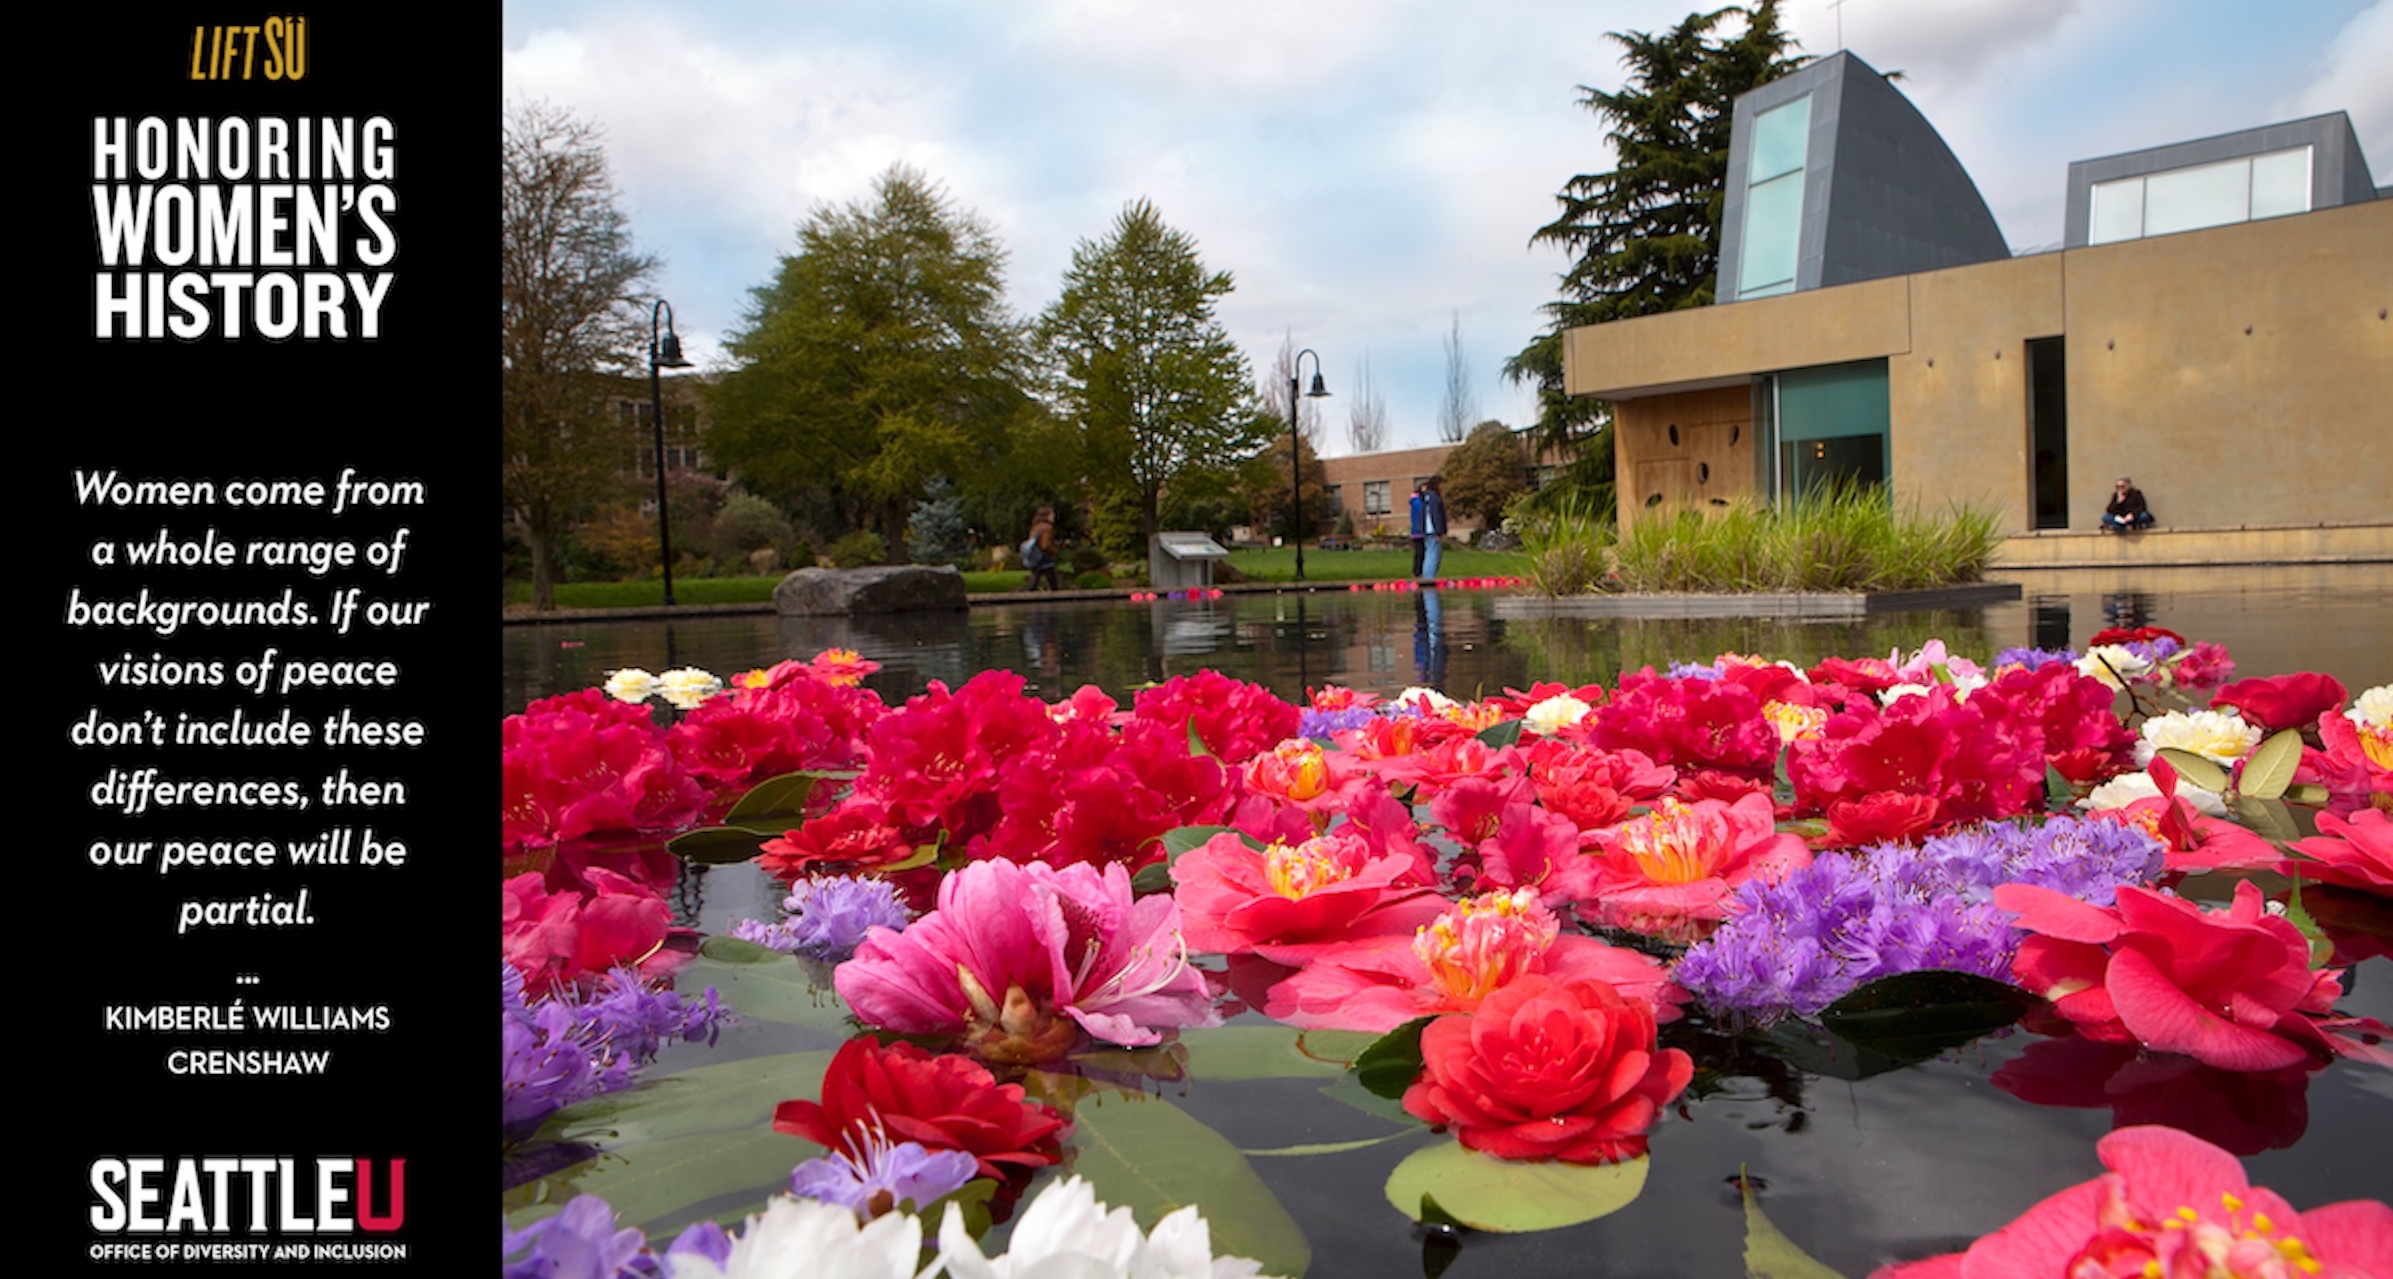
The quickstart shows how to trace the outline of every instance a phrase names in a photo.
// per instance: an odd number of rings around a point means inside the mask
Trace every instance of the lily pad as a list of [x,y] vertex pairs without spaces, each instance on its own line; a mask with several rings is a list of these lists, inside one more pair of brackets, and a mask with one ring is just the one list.
[[1224,1081],[1331,1076],[1341,1073],[1359,1046],[1339,1043],[1329,1048],[1312,1043],[1316,1037],[1337,1032],[1302,1032],[1293,1028],[1274,1025],[1242,1025],[1184,1030],[1179,1041],[1187,1047],[1188,1072],[1194,1079]]
[[727,937],[714,937],[701,944],[698,957],[681,967],[674,976],[676,989],[686,994],[714,985],[722,1001],[741,1017],[753,1021],[803,1026],[846,1034],[852,1030],[848,1008],[829,985],[823,969],[796,957]]
[[1928,970],[1889,976],[1866,983],[1821,1011],[1821,1025],[1851,1043],[1906,1061],[1921,1061],[2011,1024],[2040,1001],[2016,986],[1968,973]]
[[1744,1256],[1747,1279],[1845,1279],[1840,1273],[1819,1262],[1800,1249],[1771,1223],[1756,1201],[1749,1180],[1740,1178],[1747,1229]]
[[1093,1184],[1100,1200],[1114,1207],[1130,1207],[1142,1229],[1150,1229],[1166,1214],[1192,1204],[1201,1206],[1216,1253],[1255,1258],[1267,1274],[1302,1275],[1310,1260],[1310,1248],[1300,1228],[1237,1148],[1218,1133],[1162,1099],[1127,1100],[1110,1098],[1080,1106],[1075,1118],[1073,1171]]
[[1501,1160],[1466,1149],[1452,1139],[1417,1150],[1397,1165],[1384,1186],[1389,1202],[1415,1221],[1445,1220],[1481,1231],[1519,1233],[1567,1227],[1602,1218],[1627,1206],[1642,1193],[1649,1168],[1646,1157],[1600,1166]]

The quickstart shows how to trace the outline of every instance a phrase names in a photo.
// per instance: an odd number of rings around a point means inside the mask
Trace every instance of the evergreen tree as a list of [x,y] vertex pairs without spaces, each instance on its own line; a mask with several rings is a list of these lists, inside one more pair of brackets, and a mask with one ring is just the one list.
[[907,526],[909,556],[917,564],[961,563],[969,552],[969,531],[962,512],[962,504],[945,476],[931,480],[922,499],[915,504]]
[[1598,479],[1610,483],[1609,404],[1564,396],[1561,333],[1568,328],[1709,304],[1717,273],[1734,98],[1797,69],[1806,59],[1791,53],[1795,42],[1780,28],[1778,0],[1761,0],[1753,5],[1693,13],[1669,31],[1612,33],[1630,73],[1617,92],[1581,86],[1581,103],[1605,122],[1616,165],[1611,171],[1573,176],[1556,197],[1562,212],[1531,237],[1531,243],[1560,246],[1575,256],[1562,278],[1562,296],[1545,307],[1551,325],[1505,365],[1508,379],[1539,388],[1540,425],[1547,444],[1579,448],[1581,480]]

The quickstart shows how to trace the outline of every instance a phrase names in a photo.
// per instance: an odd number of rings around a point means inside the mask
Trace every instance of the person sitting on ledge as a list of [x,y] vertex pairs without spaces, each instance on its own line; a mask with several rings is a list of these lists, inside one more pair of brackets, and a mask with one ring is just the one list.
[[2115,483],[2113,496],[2107,505],[2100,526],[2105,532],[2122,532],[2147,528],[2154,524],[2154,518],[2148,509],[2145,497],[2128,476],[2122,476]]

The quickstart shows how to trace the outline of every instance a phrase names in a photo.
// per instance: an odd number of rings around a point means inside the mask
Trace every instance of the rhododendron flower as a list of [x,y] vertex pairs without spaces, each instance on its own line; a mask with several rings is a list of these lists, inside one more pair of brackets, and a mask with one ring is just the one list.
[[536,701],[502,723],[502,845],[506,850],[547,847],[598,833],[671,830],[692,823],[706,806],[707,793],[676,761],[644,708],[611,701],[596,688]]
[[1753,878],[1775,883],[1791,871],[1810,865],[1813,857],[1801,838],[1776,831],[1770,799],[1752,794],[1732,804],[1707,799],[1690,805],[1666,797],[1647,815],[1629,820],[1601,836],[1590,895],[1612,912],[1659,911],[1706,919],[1723,918],[1725,897],[1737,886]]
[[2351,1200],[2300,1213],[2273,1191],[2252,1186],[2233,1154],[2169,1127],[2142,1126],[2116,1130],[2097,1142],[2097,1154],[2110,1173],[2047,1197],[2003,1229],[1978,1240],[1967,1252],[1876,1270],[1871,1279],[2032,1279],[2050,1276],[2163,1276],[2170,1279],[2209,1277],[2357,1279],[2393,1274],[2393,1209],[2381,1201]]
[[1058,1162],[1067,1120],[1052,1109],[1027,1100],[1021,1084],[999,1084],[984,1066],[958,1055],[937,1055],[903,1041],[884,1046],[867,1035],[845,1042],[826,1069],[820,1101],[788,1100],[775,1107],[773,1128],[866,1161],[875,1143],[911,1142],[933,1151],[960,1151],[972,1157],[978,1174],[1020,1187],[1034,1170]]
[[761,843],[756,863],[766,871],[790,883],[817,873],[851,874],[907,860],[915,855],[915,848],[903,838],[883,804],[871,797],[851,797],[823,816],[811,819],[801,827]]
[[[1881,710],[1857,699],[1829,719],[1823,737],[1790,745],[1787,765],[1798,807],[1827,812],[1835,838],[1848,839],[1863,832],[1882,833],[1888,795],[1935,800],[1933,827],[1974,820],[1996,820],[2035,811],[2043,799],[2044,765],[2041,736],[2033,724],[2013,719],[2002,702],[1958,701],[1949,688],[1940,686],[1926,695],[1902,699]],[[1926,810],[1904,801],[1906,823]],[[1876,813],[1875,821],[1856,820],[1863,813]],[[1863,805],[1841,813],[1838,805]]]
[[2297,672],[2288,675],[2247,679],[2223,687],[2212,697],[2212,709],[2229,708],[2241,713],[2239,717],[2269,731],[2304,728],[2313,725],[2324,715],[2341,708],[2346,700],[2346,688],[2332,676],[2316,672]]
[[1406,1111],[1430,1123],[1452,1127],[1463,1146],[1502,1158],[1600,1165],[1645,1155],[1648,1130],[1663,1108],[1692,1078],[1692,1061],[1682,1050],[1657,1048],[1653,1007],[1598,981],[1554,981],[1531,973],[1492,993],[1471,1014],[1442,1016],[1425,1027],[1420,1042],[1425,1071],[1403,1098]]
[[1134,699],[1134,717],[1181,730],[1183,742],[1191,731],[1210,753],[1230,766],[1238,766],[1296,734],[1300,711],[1259,685],[1245,683],[1208,669],[1140,691]]
[[2393,819],[2380,811],[2365,808],[2347,819],[2330,812],[2317,815],[2318,835],[2291,843],[2290,849],[2303,857],[2284,859],[2277,867],[2280,873],[2299,876],[2305,880],[2336,884],[2393,897]]
[[1658,763],[1687,769],[1718,769],[1764,780],[1772,776],[1781,750],[1778,732],[1762,714],[1763,699],[1744,685],[1730,681],[1674,680],[1654,676],[1649,670],[1623,676],[1614,699],[1596,712],[1592,741],[1604,749],[1636,749]]
[[1126,869],[1078,864],[1061,868],[995,861],[975,863],[948,875],[938,890],[937,908],[900,933],[874,931],[834,977],[837,991],[861,1020],[899,1033],[968,1035],[972,1050],[998,1062],[1035,1062],[1061,1055],[1077,1039],[1076,1027],[1108,1042],[1130,1046],[1158,1043],[1164,1030],[1214,1022],[1202,973],[1187,965],[1178,904],[1166,894],[1134,899]]
[[1310,708],[1317,711],[1330,712],[1374,708],[1382,701],[1377,695],[1361,692],[1341,685],[1327,685],[1310,693],[1309,702]]
[[2148,766],[2159,749],[2172,748],[2186,751],[2223,765],[2232,765],[2250,753],[2263,737],[2261,726],[2247,722],[2232,711],[2173,712],[2148,718],[2143,724],[2135,750],[2137,766]]
[[590,893],[550,892],[539,872],[527,872],[504,881],[502,888],[502,952],[506,962],[523,975],[527,989],[536,995],[624,965],[636,965],[658,951],[671,927],[671,910],[662,898],[627,877],[606,869],[593,867],[582,871]]
[[1273,987],[1265,1009],[1269,1017],[1293,1025],[1384,1033],[1420,1016],[1473,1010],[1491,993],[1531,973],[1560,981],[1598,980],[1654,1007],[1657,1021],[1674,1020],[1685,993],[1670,983],[1656,960],[1575,932],[1563,933],[1554,912],[1540,902],[1534,889],[1490,892],[1455,904],[1411,939],[1381,938],[1320,950],[1308,965]]
[[1984,714],[1996,715],[2022,729],[2032,725],[2039,738],[2046,762],[2073,783],[2091,782],[2127,768],[2135,738],[2113,711],[2114,690],[2082,674],[2069,663],[2049,663],[2032,668],[2004,671],[1973,699]]
[[1258,851],[1237,833],[1222,833],[1179,857],[1171,866],[1187,944],[1194,950],[1225,954],[1261,953],[1276,962],[1295,964],[1320,944],[1364,936],[1393,935],[1408,937],[1442,911],[1444,903],[1413,878],[1415,862],[1401,851],[1375,855],[1367,842],[1343,826],[1335,833],[1294,842],[1275,841]]
[[2291,923],[2265,912],[2261,891],[2248,880],[2238,882],[2230,909],[2212,913],[2180,898],[2136,887],[2119,888],[2115,907],[2103,908],[2031,885],[2005,885],[1994,890],[1996,905],[2019,914],[2016,926],[2032,934],[2022,942],[2013,968],[2020,985],[2053,1001],[2054,1009],[2089,1037],[2110,1042],[2138,1042],[2160,1051],[2177,1052],[2225,1069],[2275,1070],[2307,1061],[2313,1053],[2352,1050],[2319,1026],[2341,993],[2340,970],[2310,970],[2308,943]]

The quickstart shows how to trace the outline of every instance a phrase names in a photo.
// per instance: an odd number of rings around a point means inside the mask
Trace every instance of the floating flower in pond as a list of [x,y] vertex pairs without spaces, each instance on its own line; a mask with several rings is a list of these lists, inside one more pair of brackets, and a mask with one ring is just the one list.
[[2075,665],[2078,671],[2114,690],[2123,690],[2127,684],[2152,670],[2153,662],[2121,645],[2109,644],[2091,646]]
[[658,693],[675,708],[686,711],[694,709],[707,699],[722,691],[724,683],[716,676],[700,668],[684,667],[664,672],[658,679]]
[[789,1185],[795,1196],[844,1206],[866,1220],[895,1211],[917,1212],[972,1181],[978,1168],[974,1156],[959,1150],[930,1150],[916,1142],[892,1142],[885,1132],[861,1134],[845,1148],[796,1166]]
[[948,875],[939,887],[937,908],[898,934],[875,930],[835,976],[837,991],[864,1022],[902,1033],[968,1035],[973,1051],[997,1061],[1034,1062],[1061,1055],[1083,1030],[1106,1042],[1134,1046],[1159,1042],[1163,1030],[1213,1023],[1203,975],[1187,964],[1177,902],[1165,894],[1133,899],[1128,872],[1118,864],[1099,869],[1084,862],[1062,868],[994,861],[974,863]]
[[881,669],[880,664],[865,658],[856,650],[844,648],[830,648],[819,653],[809,665],[814,675],[835,686],[850,687],[860,685],[867,676]]
[[1980,1239],[1964,1253],[1879,1269],[1871,1279],[1973,1279],[2009,1276],[2162,1276],[2179,1279],[2219,1276],[2255,1279],[2360,1279],[2393,1273],[2393,1210],[2381,1201],[2348,1201],[2300,1213],[2273,1191],[2252,1186],[2235,1156],[2194,1136],[2167,1127],[2142,1126],[2116,1130],[2099,1140],[2096,1151],[2110,1173],[2047,1197],[2005,1228]]
[[1018,1190],[1035,1170],[1058,1162],[1067,1120],[1050,1108],[1027,1100],[1020,1084],[999,1084],[984,1066],[958,1055],[936,1055],[906,1041],[883,1045],[867,1035],[842,1044],[826,1070],[820,1101],[788,1100],[774,1109],[773,1128],[846,1154],[855,1163],[871,1162],[876,1144],[912,1143],[932,1151],[961,1151],[972,1158],[977,1175],[993,1178]]
[[1780,701],[1769,701],[1763,707],[1763,715],[1777,732],[1782,743],[1815,739],[1823,735],[1829,712],[1826,707],[1810,706]]
[[2180,1053],[2225,1069],[2275,1070],[2305,1062],[2315,1053],[2357,1050],[2321,1026],[2342,991],[2340,970],[2311,970],[2308,942],[2290,921],[2267,913],[2257,884],[2239,880],[2231,907],[2210,912],[2184,899],[2132,886],[2118,889],[2115,906],[2105,909],[2032,884],[1997,887],[1995,904],[2018,914],[2017,926],[2028,932],[2013,967],[2018,984],[2053,1001],[2054,1010],[2091,1038]]
[[951,1206],[939,1231],[939,1263],[953,1279],[1021,1279],[1134,1276],[1138,1279],[1256,1279],[1262,1266],[1249,1258],[1212,1255],[1209,1226],[1193,1204],[1161,1217],[1151,1233],[1141,1235],[1131,1208],[1107,1208],[1087,1181],[1073,1175],[1051,1183],[1028,1203],[1009,1237],[1009,1252],[993,1258],[985,1255],[965,1227],[961,1213]]
[[911,918],[894,885],[883,879],[840,876],[809,876],[782,904],[790,918],[772,925],[753,920],[737,921],[731,935],[786,952],[834,963],[845,961],[873,927],[902,930]]
[[789,1196],[774,1196],[761,1214],[750,1216],[723,1258],[691,1253],[667,1253],[670,1279],[913,1279],[921,1268],[922,1222],[909,1213],[892,1213],[860,1223],[856,1213],[838,1205]]
[[2317,816],[2318,835],[2291,843],[2289,849],[2303,856],[2280,861],[2279,872],[2393,897],[2393,819],[2375,809],[2362,809],[2346,819],[2328,811]]
[[2285,675],[2241,680],[2219,689],[2212,699],[2212,709],[2238,712],[2239,718],[2268,731],[2305,728],[2315,724],[2320,718],[2341,708],[2346,701],[2346,687],[2332,676],[2316,672],[2297,672]]
[[2168,748],[2183,750],[2229,767],[2246,756],[2264,735],[2259,725],[2247,722],[2233,711],[2205,711],[2173,712],[2145,720],[2136,749],[2137,766],[2146,767],[2159,749]]
[[1529,707],[1522,718],[1525,730],[1544,736],[1551,736],[1578,724],[1592,712],[1593,708],[1589,703],[1568,693],[1561,693],[1547,698]]
[[614,1212],[603,1198],[579,1194],[554,1216],[534,1223],[521,1231],[506,1230],[502,1246],[504,1279],[546,1279],[550,1276],[569,1276],[573,1279],[609,1279],[638,1272],[632,1268],[645,1249],[645,1234],[637,1228],[616,1229]]
[[1682,770],[1715,769],[1761,780],[1771,777],[1781,750],[1778,732],[1762,714],[1763,699],[1746,685],[1731,680],[1665,679],[1648,671],[1623,675],[1614,698],[1596,711],[1592,743],[1608,750],[1636,749],[1655,762]]
[[1631,749],[1608,751],[1575,747],[1565,742],[1537,742],[1530,750],[1530,774],[1539,806],[1568,819],[1582,832],[1582,843],[1590,842],[1594,832],[1616,824],[1629,815],[1633,804],[1657,799],[1676,779],[1675,770],[1657,765],[1642,752]]
[[1249,792],[1326,817],[1372,783],[1369,777],[1356,768],[1351,756],[1329,752],[1310,738],[1296,737],[1282,742],[1267,752],[1258,754],[1245,766],[1244,779]]
[[1772,883],[1811,863],[1812,855],[1800,837],[1776,832],[1770,799],[1755,793],[1730,804],[1708,799],[1689,804],[1666,797],[1644,816],[1632,818],[1600,836],[1594,866],[1594,884],[1587,894],[1612,911],[1656,911],[1713,919],[1722,918],[1724,898],[1738,885],[1755,878]]
[[1654,1007],[1656,1020],[1673,1020],[1685,993],[1670,983],[1656,960],[1575,932],[1564,933],[1555,914],[1538,900],[1536,889],[1524,888],[1483,894],[1452,905],[1410,939],[1384,937],[1324,948],[1304,967],[1271,988],[1266,1014],[1290,1025],[1385,1032],[1421,1016],[1471,1010],[1493,992],[1531,973],[1559,981],[1596,979]]
[[569,988],[527,1000],[522,974],[502,964],[502,1128],[521,1135],[558,1108],[629,1086],[638,1067],[655,1057],[669,1039],[712,1041],[724,1012],[713,986],[699,1000],[649,988],[632,969],[618,969],[599,981],[588,996]]
[[507,962],[523,975],[527,988],[537,994],[625,965],[638,965],[658,952],[671,928],[671,909],[660,896],[622,874],[599,867],[586,867],[581,874],[589,892],[549,891],[540,872],[527,872],[502,882],[502,953]]
[[1296,734],[1300,711],[1261,686],[1243,682],[1209,669],[1192,675],[1175,677],[1158,686],[1140,691],[1134,699],[1134,717],[1182,730],[1180,740],[1186,742],[1191,732],[1207,751],[1229,766],[1240,765]]
[[603,687],[608,696],[625,703],[641,703],[660,692],[661,684],[657,677],[644,669],[634,667],[610,671]]
[[1487,996],[1473,1013],[1440,1017],[1425,1028],[1420,1040],[1425,1072],[1402,1099],[1408,1112],[1432,1124],[1450,1126],[1463,1146],[1505,1159],[1601,1164],[1639,1157],[1647,1151],[1647,1132],[1663,1106],[1680,1093],[1692,1077],[1692,1061],[1682,1050],[1657,1048],[1653,1008],[1643,1000],[1627,998],[1602,981],[1556,981],[1527,973]]
[[1221,833],[1173,862],[1174,896],[1181,905],[1184,935],[1191,949],[1222,954],[1261,953],[1279,962],[1295,963],[1320,944],[1358,937],[1412,932],[1442,909],[1442,902],[1415,880],[1413,857],[1394,849],[1376,855],[1350,824],[1334,833],[1297,842],[1275,841],[1258,851],[1237,833]]
[[602,833],[675,829],[693,822],[706,806],[707,791],[678,764],[644,708],[611,701],[598,689],[537,700],[502,723],[502,847],[507,850],[547,847]]

